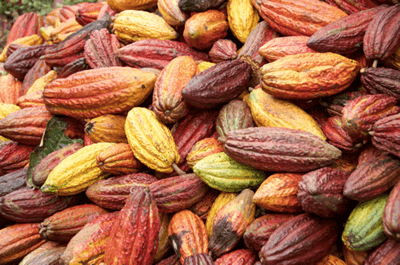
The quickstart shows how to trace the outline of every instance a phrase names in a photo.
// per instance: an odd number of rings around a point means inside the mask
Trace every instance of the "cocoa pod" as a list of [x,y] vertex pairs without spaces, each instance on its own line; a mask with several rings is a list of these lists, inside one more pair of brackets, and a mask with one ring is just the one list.
[[107,115],[102,115],[94,118],[86,122],[84,130],[85,132],[93,143],[103,142],[118,143],[128,143],[125,133],[124,128],[126,117],[122,115],[115,115],[105,114]]
[[90,67],[87,63],[85,58],[83,57],[81,57],[67,64],[63,67],[59,73],[58,77],[61,78],[65,78],[75,73],[86,70],[90,69]]
[[367,67],[360,70],[361,75],[360,78],[361,82],[367,91],[371,94],[386,94],[390,96],[394,97],[399,100],[400,98],[400,70],[397,70],[381,67],[376,68],[372,67]]
[[197,215],[203,220],[206,220],[208,216],[210,210],[214,202],[220,193],[221,192],[215,189],[209,189],[209,191],[204,195],[200,201],[192,205],[189,209],[191,211]]
[[0,148],[0,176],[10,173],[23,168],[29,163],[29,157],[31,153],[34,149],[34,146],[20,144],[14,141],[10,141]]
[[84,26],[98,19],[98,15],[104,4],[106,3],[102,2],[97,2],[99,3],[87,3],[79,8],[78,9],[75,13],[75,18],[77,22],[83,26]]
[[192,148],[186,157],[187,165],[191,168],[192,168],[202,159],[209,155],[217,153],[223,152],[223,144],[215,138],[209,137],[198,141]]
[[372,142],[373,146],[374,146],[380,150],[388,152],[400,158],[400,143],[395,136],[398,129],[399,125],[400,114],[395,114],[391,115],[382,118],[374,123],[372,131],[369,132],[372,137]]
[[7,45],[21,37],[29,36],[35,34],[40,35],[39,30],[43,25],[44,27],[44,22],[43,18],[39,13],[31,12],[26,12],[26,13],[19,15],[16,20],[13,24],[8,35],[7,40],[5,45]]
[[215,260],[215,265],[226,265],[230,264],[245,265],[245,264],[249,265],[253,265],[255,262],[257,258],[256,254],[252,251],[248,249],[238,249],[236,250],[235,250],[225,254],[219,258]]
[[212,1],[208,0],[179,0],[178,3],[179,8],[183,11],[196,12],[201,12],[205,11],[209,9],[214,9],[221,5],[224,1],[225,0],[216,0]]
[[157,4],[158,10],[167,23],[172,26],[183,26],[188,17],[189,17],[187,13],[183,12],[179,7],[179,3],[178,5],[179,0],[159,0],[161,1],[157,1]]
[[370,252],[364,264],[366,265],[381,264],[397,264],[400,258],[400,245],[398,242],[391,240],[387,240],[380,245]]
[[345,260],[348,265],[363,265],[365,261],[368,256],[368,252],[366,251],[358,251],[352,250],[347,247],[344,244],[343,249],[343,255]]
[[390,192],[388,199],[385,206],[383,215],[382,220],[383,227],[385,233],[388,238],[395,241],[400,242],[400,233],[399,210],[398,201],[400,197],[400,181],[398,181],[394,186]]
[[1,202],[1,198],[10,193],[16,190],[26,187],[27,173],[28,168],[22,168],[6,174],[0,177],[0,200]]
[[0,76],[0,101],[1,103],[12,104],[16,104],[18,98],[22,96],[22,83],[12,75],[8,74],[4,76]]
[[101,153],[96,157],[96,162],[102,171],[114,174],[115,175],[124,175],[136,173],[142,168],[141,162],[135,158],[133,153],[129,145],[130,144],[120,143],[111,146]]
[[232,41],[228,39],[220,39],[216,41],[215,41],[212,46],[208,54],[209,54],[210,57],[212,61],[216,63],[228,60],[232,60],[237,58],[237,49],[236,44]]
[[21,95],[25,95],[30,88],[34,83],[35,81],[41,77],[46,75],[47,73],[51,71],[51,67],[47,65],[44,59],[39,59],[29,70],[26,74],[22,83],[21,91]]
[[36,249],[31,252],[23,258],[23,260],[18,264],[21,265],[33,265],[40,264],[53,265],[57,265],[59,264],[59,260],[66,248],[66,246],[62,245],[57,242],[48,241]]
[[355,13],[362,12],[360,11],[371,9],[379,5],[376,1],[366,0],[359,0],[355,1],[347,0],[327,0],[326,2],[334,6],[336,6],[350,15]]

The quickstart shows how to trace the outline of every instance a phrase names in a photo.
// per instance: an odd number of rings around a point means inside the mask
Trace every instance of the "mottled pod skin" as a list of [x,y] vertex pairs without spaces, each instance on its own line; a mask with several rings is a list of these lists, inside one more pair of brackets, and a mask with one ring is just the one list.
[[8,35],[6,45],[10,44],[11,42],[16,40],[19,38],[32,35],[35,34],[40,35],[39,33],[39,29],[44,26],[44,21],[42,16],[38,13],[31,12],[27,12],[19,16],[13,24],[13,25]]
[[202,254],[200,253],[208,254],[208,238],[206,228],[202,220],[196,215],[189,210],[185,209],[174,214],[169,224],[168,230],[168,234],[170,242],[176,255],[179,257],[181,264],[183,264],[186,258],[195,254]]
[[368,67],[360,70],[361,75],[360,78],[361,82],[367,91],[371,94],[386,94],[390,96],[394,97],[398,100],[400,100],[400,69],[397,70],[384,67],[378,67],[376,68],[372,67]]
[[343,196],[343,188],[350,174],[350,173],[338,168],[325,167],[307,173],[303,175],[298,185],[298,192],[297,196],[298,200],[301,205],[303,210],[308,213],[313,213],[323,218],[333,218],[340,214],[345,213],[348,209],[350,201],[349,199]]
[[174,123],[188,114],[190,106],[184,101],[181,92],[189,81],[191,79],[199,72],[199,70],[194,60],[189,56],[179,56],[171,61],[159,74],[156,81],[153,92],[153,101],[152,101],[154,112],[161,121],[166,124]]
[[49,241],[47,241],[42,245],[31,252],[29,254],[25,256],[19,264],[21,265],[40,264],[45,264],[52,265],[59,264],[59,260],[66,248],[66,246],[57,242]]
[[252,200],[254,193],[251,189],[245,189],[231,201],[224,205],[217,213],[214,219],[211,237],[210,236],[209,246],[210,254],[214,259],[223,255],[231,251],[238,243],[245,231],[247,226],[253,222],[255,218],[255,205]]
[[65,78],[75,73],[86,70],[90,69],[90,67],[87,63],[85,58],[83,57],[81,57],[69,63],[62,67],[62,69],[59,74],[58,77],[61,78]]
[[400,210],[399,212],[400,206],[399,202],[400,194],[400,181],[398,181],[390,192],[388,199],[386,203],[383,215],[382,220],[384,231],[387,237],[392,240],[400,242]]
[[28,168],[22,168],[0,176],[0,201],[3,196],[4,196],[11,192],[21,188],[24,188],[26,185],[27,176],[27,172]]
[[93,202],[103,208],[113,210],[121,210],[125,204],[128,196],[129,196],[131,187],[143,186],[147,186],[152,183],[157,181],[158,179],[151,175],[143,173],[136,173],[122,176],[114,176],[106,179],[100,180],[89,186],[85,193],[88,198]]
[[185,22],[185,26],[183,36],[187,44],[192,47],[202,50],[211,48],[214,42],[220,39],[223,39],[227,34],[229,28],[228,23],[226,20],[226,15],[222,12],[214,9],[194,14]]
[[298,214],[280,213],[269,213],[255,219],[246,229],[245,233],[243,234],[243,238],[246,246],[250,249],[258,253],[264,245],[265,245],[273,231],[286,221],[296,216]]
[[363,41],[366,29],[373,18],[381,11],[388,7],[387,5],[382,5],[380,6],[356,13],[342,18],[327,25],[320,29],[311,36],[307,42],[308,47],[318,52],[330,52],[342,54],[352,54],[362,48]]
[[43,93],[44,102],[47,108],[51,113],[68,116],[80,119],[85,118],[93,118],[107,114],[116,114],[125,112],[136,106],[140,105],[150,94],[153,88],[157,77],[155,74],[128,67],[109,67],[87,70],[76,73],[66,78],[61,78],[57,79],[45,86]]
[[251,2],[251,0],[229,0],[226,5],[228,17],[229,27],[233,34],[240,42],[245,43],[250,33],[257,25],[260,18],[258,11],[254,7]]
[[94,118],[86,122],[84,130],[87,135],[92,142],[96,143],[100,142],[123,143],[128,143],[125,133],[124,128],[126,117],[122,115],[117,115],[105,114],[107,115],[102,115]]
[[115,34],[110,34],[106,27],[99,30],[95,30],[90,33],[90,38],[85,42],[84,49],[84,56],[87,62],[92,69],[103,67],[121,66],[121,63],[118,58],[116,54],[117,50],[120,48],[120,44]]
[[366,259],[364,264],[366,265],[383,264],[394,265],[398,263],[400,259],[400,245],[398,242],[391,240],[387,240],[370,252],[367,259]]
[[46,242],[40,236],[38,232],[39,223],[28,223],[26,224],[15,224],[7,227],[0,230],[0,235],[2,239],[0,243],[0,264],[3,265],[17,263],[26,255],[40,246]]
[[22,85],[21,81],[20,81],[12,75],[10,74],[6,74],[8,75],[0,76],[0,101],[1,103],[12,104],[16,104],[18,98],[22,96],[22,88],[21,90]]
[[332,6],[327,3],[316,0],[303,0],[299,1],[287,0],[268,0],[262,1],[259,12],[262,18],[266,21],[277,31],[284,35],[291,36],[312,36],[316,31],[332,22],[348,15],[345,12],[336,7]]
[[119,264],[124,265],[131,265],[136,264],[151,265],[155,256],[159,238],[159,232],[161,224],[157,207],[154,199],[148,188],[138,188],[133,189],[119,215],[111,231],[111,235],[107,244],[104,256],[104,261],[106,264],[113,265]]
[[84,26],[96,20],[97,20],[99,12],[106,3],[102,2],[98,2],[100,3],[87,3],[79,8],[76,12],[75,14],[75,18],[78,23]]
[[173,59],[179,56],[191,56],[195,60],[210,61],[209,57],[207,53],[201,52],[190,47],[185,43],[170,40],[150,39],[146,39],[129,44],[119,49],[117,53],[118,58],[127,65],[134,67],[152,67],[161,70]]
[[31,145],[35,146],[40,144],[41,139],[45,129],[48,122],[53,116],[45,107],[41,106],[42,107],[34,107],[22,109],[14,112],[8,115],[4,118],[0,120],[0,135],[17,142],[22,144]]
[[192,168],[202,159],[209,155],[217,153],[223,152],[223,145],[221,142],[214,138],[210,137],[202,139],[195,144],[187,155],[186,159],[188,167]]
[[233,131],[228,133],[224,147],[224,152],[237,161],[244,164],[259,170],[277,172],[306,172],[326,166],[339,159],[341,155],[341,151],[320,138],[308,132],[286,128],[268,127],[254,127]]
[[124,175],[136,173],[142,168],[141,162],[135,158],[133,153],[128,143],[119,143],[111,146],[101,153],[96,157],[96,162],[102,171],[114,174],[115,175]]
[[394,53],[400,46],[400,27],[398,26],[400,22],[400,4],[395,4],[397,5],[390,6],[386,8],[377,14],[369,24],[364,36],[363,43],[364,41],[363,48],[364,52],[367,59],[380,60],[385,60]]
[[171,213],[180,211],[190,207],[194,204],[201,200],[206,194],[209,190],[209,186],[193,173],[172,177],[159,180],[149,185],[149,188],[152,193],[158,209],[161,212]]
[[174,26],[183,26],[188,17],[188,14],[182,11],[179,7],[179,0],[158,0],[157,3],[158,10],[169,25]]
[[215,261],[215,265],[253,265],[257,259],[257,258],[256,254],[252,251],[248,249],[238,249],[231,252],[225,254],[216,260]]
[[212,46],[209,52],[209,56],[210,56],[213,62],[217,63],[222,61],[236,59],[237,57],[237,49],[236,44],[232,41],[228,39],[220,39],[216,41],[215,41]]
[[342,120],[340,116],[334,116],[328,118],[327,122],[322,126],[322,130],[327,137],[329,143],[346,152],[353,152],[357,151],[362,147],[362,143],[352,138],[344,127]]
[[303,264],[306,259],[308,264],[312,264],[320,260],[327,255],[336,242],[338,230],[338,226],[335,220],[321,218],[314,215],[305,214],[301,214],[292,218],[285,222],[274,231],[267,242],[262,248],[259,254],[260,259],[263,265],[273,265],[283,263],[298,265]]
[[400,158],[400,142],[396,136],[397,132],[400,128],[400,114],[393,114],[395,115],[390,115],[386,117],[382,118],[375,122],[373,129],[370,133],[372,136],[372,142],[373,146],[374,146],[380,150],[388,152]]
[[[328,96],[339,93],[349,87],[358,74],[359,68],[358,62],[347,58],[338,54],[329,53],[306,53],[286,56],[271,63],[265,65],[260,68],[261,74],[261,85],[263,90],[272,95],[278,98],[287,99],[313,99]],[[290,71],[290,75],[285,74]]]
[[23,168],[29,163],[29,157],[31,153],[34,149],[34,146],[28,145],[20,144],[14,141],[9,141],[3,145],[0,150],[0,176],[10,173]]
[[99,216],[103,214],[108,213],[108,211],[96,205],[92,204],[84,204],[70,207],[54,214],[46,219],[40,224],[39,229],[39,233],[42,238],[48,240],[48,241],[67,242],[82,229],[85,224],[95,219]]

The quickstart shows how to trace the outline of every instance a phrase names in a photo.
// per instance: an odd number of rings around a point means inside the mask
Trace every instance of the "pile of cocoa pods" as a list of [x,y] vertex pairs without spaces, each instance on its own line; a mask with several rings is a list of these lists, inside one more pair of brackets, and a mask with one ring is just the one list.
[[108,0],[95,3],[83,3],[56,8],[45,16],[33,12],[20,15],[14,23],[0,55],[0,249],[0,265],[153,265],[400,265],[400,95],[400,4],[397,0]]

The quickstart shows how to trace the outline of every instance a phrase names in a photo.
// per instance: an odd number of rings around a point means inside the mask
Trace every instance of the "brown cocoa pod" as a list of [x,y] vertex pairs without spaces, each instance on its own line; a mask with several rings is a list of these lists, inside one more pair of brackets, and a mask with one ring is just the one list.
[[10,173],[23,168],[29,163],[29,155],[34,151],[34,146],[20,144],[14,141],[10,141],[0,148],[0,176]]
[[364,53],[367,59],[378,60],[385,60],[393,54],[400,46],[400,27],[391,25],[398,25],[400,22],[400,4],[387,7],[376,15],[374,17],[369,24],[365,32],[363,43],[363,47]]
[[58,76],[60,78],[65,78],[71,75],[80,71],[86,70],[90,69],[90,67],[87,63],[85,58],[83,57],[81,57],[65,65],[60,72]]
[[80,202],[82,196],[79,194],[72,196],[59,196],[50,194],[46,194],[37,189],[25,188],[27,189],[22,189],[16,190],[4,196],[0,203],[0,214],[6,218],[12,221],[26,223],[41,222],[48,217],[55,213],[77,204]]
[[390,193],[384,209],[382,220],[383,228],[385,233],[388,238],[395,241],[400,242],[400,214],[399,207],[398,203],[400,198],[400,181],[397,181]]
[[237,48],[235,43],[229,39],[220,39],[216,41],[215,41],[212,46],[208,54],[213,62],[217,63],[223,61],[232,60],[237,58]]
[[170,40],[148,39],[146,40],[140,40],[120,48],[117,52],[118,58],[124,63],[132,67],[140,68],[147,67],[155,68],[161,70],[173,59],[179,56],[190,56],[196,61],[200,60],[205,61],[210,61],[208,54],[196,50],[190,47],[185,43]]
[[35,168],[32,174],[32,181],[35,185],[39,186],[43,185],[51,171],[63,160],[70,155],[71,155],[83,147],[82,143],[76,143],[69,145],[58,150],[52,152],[45,157],[39,163]]
[[369,254],[364,264],[367,265],[372,265],[383,264],[394,265],[398,263],[400,259],[400,243],[397,242],[392,240],[387,240],[381,244],[369,253]]
[[371,94],[386,94],[390,96],[394,97],[399,100],[400,98],[400,70],[398,70],[381,67],[376,68],[372,67],[367,67],[360,70],[361,75],[360,78],[361,82],[367,91]]
[[[111,231],[111,235],[108,241],[104,256],[104,262],[107,264],[126,264],[133,263],[132,258],[136,264],[151,264],[154,258],[158,244],[159,238],[159,231],[161,225],[157,207],[154,198],[148,188],[137,188],[133,188],[129,196],[125,205],[121,210],[117,219]],[[126,233],[127,229],[131,233]]]
[[333,218],[346,212],[349,208],[350,200],[343,195],[344,186],[350,174],[350,173],[340,169],[336,169],[329,167],[325,167],[320,169],[309,172],[302,176],[302,178],[298,185],[298,200],[301,205],[303,210],[308,213],[313,213],[323,218]]
[[179,8],[183,11],[196,12],[201,12],[205,11],[209,9],[214,9],[220,6],[224,1],[222,0],[179,0],[178,3]]
[[159,180],[150,184],[149,187],[152,193],[157,206],[160,212],[164,212],[168,213],[177,212],[185,209],[190,207],[201,200],[205,196],[209,190],[209,186],[205,183],[197,176],[193,173]]
[[372,131],[368,132],[372,135],[372,144],[380,150],[388,152],[400,158],[400,142],[396,136],[399,128],[400,114],[396,114],[394,115],[390,115],[376,121],[373,127]]
[[45,43],[40,45],[30,46],[16,50],[13,54],[8,57],[4,65],[4,69],[13,76],[23,82],[24,77],[28,72],[35,64],[39,59],[39,58],[45,54],[46,50],[47,50],[53,46]]
[[57,265],[59,264],[59,260],[64,251],[65,251],[66,247],[65,245],[62,245],[57,242],[47,241],[42,245],[28,254],[23,259],[19,264],[20,265],[33,265],[40,264],[53,265]]
[[113,210],[121,210],[125,204],[127,198],[130,193],[130,188],[138,186],[146,186],[158,180],[157,178],[151,175],[142,173],[129,174],[131,175],[119,176],[111,177],[106,179],[100,180],[89,186],[86,192],[86,196],[93,202],[103,208]]
[[114,174],[115,175],[124,175],[136,173],[142,168],[142,163],[137,159],[135,157],[129,145],[130,144],[120,143],[111,146],[104,151],[99,154],[96,158],[96,162],[102,171]]
[[44,106],[38,107],[26,108],[16,111],[8,115],[4,118],[0,120],[0,135],[17,142],[23,144],[35,146],[39,145],[41,141],[44,131],[48,122],[53,116]]
[[12,42],[14,43],[10,43],[7,49],[6,54],[6,58],[8,57],[15,51],[19,48],[28,47],[26,46],[31,46],[33,45],[28,45],[16,43]]
[[307,42],[307,46],[312,49],[319,52],[332,52],[342,54],[352,54],[362,48],[363,41],[365,32],[372,19],[381,11],[388,7],[387,5],[382,5],[370,9],[352,14],[335,21],[321,28],[311,36]]
[[282,213],[270,213],[259,217],[256,219],[247,227],[243,237],[245,245],[250,249],[258,253],[268,240],[273,231],[286,221],[296,216],[296,214]]
[[92,69],[96,68],[105,67],[120,66],[122,65],[118,58],[117,59],[116,51],[120,48],[120,44],[115,34],[110,34],[106,27],[99,30],[95,30],[90,33],[90,38],[85,42],[84,49],[84,56],[88,64]]
[[270,127],[253,127],[232,131],[227,134],[226,141],[224,145],[224,152],[233,159],[239,162],[259,170],[277,172],[308,172],[328,165],[340,158],[341,154],[340,150],[323,140],[319,137],[308,132],[286,128]]
[[274,231],[267,242],[262,248],[259,254],[260,259],[263,264],[275,264],[282,262],[299,265],[303,263],[306,259],[308,264],[312,264],[320,260],[327,255],[336,242],[338,231],[338,226],[335,220],[321,218],[314,215],[305,214],[301,214],[292,218],[285,222]]
[[87,223],[93,220],[99,216],[108,213],[108,211],[96,205],[92,204],[84,204],[82,205],[72,206],[54,214],[44,220],[41,223],[39,227],[39,233],[42,238],[49,241],[65,242],[69,242],[71,238],[79,232],[83,227]]
[[250,78],[251,66],[245,61],[236,59],[231,61],[222,62],[203,71],[195,76],[190,80],[182,91],[182,96],[187,103],[197,108],[204,109],[210,109],[219,107],[224,104],[237,97],[246,89]]
[[41,246],[45,241],[40,236],[38,232],[39,223],[28,223],[26,224],[15,224],[7,227],[0,230],[0,235],[2,239],[0,243],[0,265],[17,264],[27,254]]
[[19,169],[1,176],[0,179],[0,201],[3,196],[4,196],[16,190],[26,187],[27,173],[28,168],[23,168]]
[[47,65],[44,59],[39,59],[29,70],[26,74],[22,83],[21,91],[21,95],[25,95],[26,93],[36,80],[45,75],[49,72],[51,71],[51,67]]

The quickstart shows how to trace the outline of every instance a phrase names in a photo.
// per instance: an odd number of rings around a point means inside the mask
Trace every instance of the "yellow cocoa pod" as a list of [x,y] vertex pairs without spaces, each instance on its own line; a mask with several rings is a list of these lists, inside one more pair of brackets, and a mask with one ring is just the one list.
[[96,157],[102,152],[115,143],[96,143],[84,147],[79,150],[78,151],[62,160],[51,172],[41,188],[42,192],[64,196],[68,196],[77,194],[86,190],[88,186],[100,179],[102,179],[109,175],[109,173],[103,172],[101,170],[97,165],[96,161]]
[[37,91],[42,91],[44,90],[44,86],[49,83],[53,80],[57,78],[58,76],[57,72],[53,70],[52,70],[48,72],[48,73],[41,77],[36,80],[29,89],[28,89],[26,94],[31,93]]
[[251,0],[228,0],[227,7],[228,20],[229,26],[233,34],[237,39],[243,43],[245,43],[246,40],[251,31],[256,27],[260,18],[258,12],[254,7]]
[[106,115],[102,115],[92,119],[86,122],[84,130],[86,134],[92,142],[96,143],[101,142],[124,143],[128,143],[126,137],[124,128],[126,119],[126,117],[122,115],[114,115],[108,114]]
[[109,5],[111,9],[117,12],[117,13],[126,10],[146,10],[150,8],[155,7],[157,4],[157,0],[133,0],[135,1],[129,0],[107,0],[107,4]]
[[171,132],[166,126],[157,119],[155,113],[148,109],[140,107],[133,107],[128,113],[125,125],[125,132],[130,146],[135,157],[146,166],[159,172],[168,173],[172,173],[180,158],[176,145]]
[[226,204],[234,199],[238,194],[239,193],[229,192],[221,192],[216,199],[213,204],[208,214],[206,221],[206,227],[209,238],[211,238],[212,230],[215,217],[220,209]]
[[0,103],[0,119],[1,119],[5,117],[9,114],[16,111],[21,109],[20,107],[14,104]]
[[288,101],[279,99],[265,92],[261,89],[254,89],[244,100],[250,107],[254,122],[260,127],[281,127],[306,131],[318,136],[326,141],[326,137],[316,121],[306,112],[296,105]]
[[203,61],[199,63],[198,66],[198,67],[200,71],[201,72],[215,65],[216,65],[216,63],[204,61]]
[[11,43],[16,44],[20,44],[26,46],[32,46],[39,45],[43,43],[43,39],[38,35],[36,34],[34,34],[32,35],[16,39],[5,47],[2,51],[0,55],[0,62],[5,62],[7,58],[7,55],[6,55],[8,48]]
[[124,43],[131,43],[135,41],[146,39],[158,39],[169,40],[178,38],[178,33],[161,17],[155,14],[146,11],[132,10],[125,10],[118,14],[117,15],[113,25],[113,29],[115,34],[120,41]]

